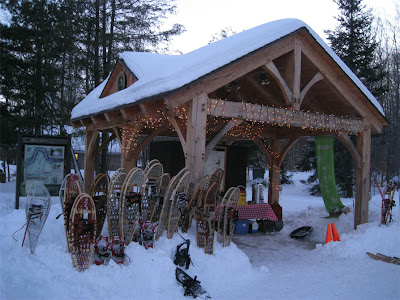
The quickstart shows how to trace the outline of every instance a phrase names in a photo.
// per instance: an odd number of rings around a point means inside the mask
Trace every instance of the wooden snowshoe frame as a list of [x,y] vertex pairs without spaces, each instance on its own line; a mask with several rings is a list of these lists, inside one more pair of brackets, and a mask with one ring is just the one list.
[[76,199],[83,191],[82,183],[79,176],[73,173],[71,173],[65,176],[65,183],[63,207],[64,225],[68,250],[70,253],[68,238],[69,223],[71,210]]
[[114,174],[111,179],[110,184],[107,195],[107,220],[109,236],[111,239],[115,236],[121,236],[120,231],[119,213],[120,205],[120,199],[122,187],[123,184],[127,175],[126,170],[122,168],[118,168]]
[[159,183],[160,179],[163,174],[164,170],[162,164],[156,161],[148,168],[146,167],[147,172],[144,172],[144,196],[142,202],[142,207],[143,221],[151,220],[152,215],[156,204],[157,196],[159,193]]
[[79,271],[83,271],[89,268],[92,261],[92,257],[96,240],[96,229],[97,225],[96,218],[96,210],[94,202],[90,195],[84,193],[79,195],[74,204],[71,211],[69,226],[69,249],[70,249],[73,266]]
[[199,199],[197,198],[201,197],[204,190],[205,183],[209,180],[209,176],[204,176],[198,184],[193,195],[192,197],[191,195],[188,205],[188,207],[183,219],[183,223],[184,225],[182,229],[183,232],[186,232],[191,226],[192,221],[197,212],[197,204],[199,203]]
[[110,177],[106,174],[101,173],[96,176],[94,181],[89,191],[89,195],[91,196],[95,204],[96,210],[97,229],[96,234],[96,239],[100,236],[103,228],[106,217],[107,211],[107,197],[108,191],[110,184]]
[[[33,254],[37,244],[40,234],[47,219],[51,206],[51,198],[49,193],[46,187],[42,183],[38,182],[30,182],[26,203],[26,217],[27,229],[28,237],[30,245],[30,250],[31,254]],[[35,209],[37,214],[31,214]]]
[[184,193],[187,197],[189,187],[190,177],[190,172],[186,172],[179,181],[171,196],[172,198],[168,223],[168,227],[167,238],[170,239],[174,236],[173,235],[177,230],[179,222],[181,218],[181,212],[183,208],[187,206],[187,199],[186,202],[182,208],[178,202],[178,198],[180,197],[180,193]]
[[158,221],[159,219],[163,203],[163,198],[168,187],[171,177],[169,173],[165,173],[159,178],[158,183],[157,193],[155,197],[156,199],[151,215],[149,219],[153,222]]
[[237,187],[231,187],[225,194],[222,200],[219,211],[218,222],[217,229],[218,227],[218,233],[217,238],[218,242],[222,243],[222,246],[225,247],[229,246],[232,239],[235,225],[235,220],[229,214],[231,210],[236,211],[239,199],[240,193],[240,189]]
[[381,224],[387,224],[388,221],[391,222],[391,218],[393,205],[394,201],[394,195],[399,184],[395,185],[391,182],[389,182],[386,186],[383,193],[382,201],[381,220]]
[[129,245],[132,239],[140,218],[142,217],[142,203],[144,192],[144,172],[142,169],[134,167],[128,174],[124,182],[121,190],[120,201],[120,208],[119,210],[120,214],[119,218],[120,226],[120,233],[123,238],[125,242],[125,245]]
[[156,241],[160,237],[167,226],[168,224],[168,220],[170,212],[172,196],[172,194],[175,188],[179,181],[185,174],[185,173],[189,172],[187,168],[183,168],[178,174],[171,179],[165,192],[163,199],[163,205],[160,214],[157,232],[156,233]]

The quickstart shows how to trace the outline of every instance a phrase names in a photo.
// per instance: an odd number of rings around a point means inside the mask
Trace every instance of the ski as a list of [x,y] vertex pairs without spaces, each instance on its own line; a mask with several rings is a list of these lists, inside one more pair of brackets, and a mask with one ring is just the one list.
[[372,258],[376,260],[385,261],[383,262],[392,263],[398,265],[400,265],[400,258],[397,257],[393,257],[382,254],[381,253],[373,254],[369,252],[366,252],[367,255]]

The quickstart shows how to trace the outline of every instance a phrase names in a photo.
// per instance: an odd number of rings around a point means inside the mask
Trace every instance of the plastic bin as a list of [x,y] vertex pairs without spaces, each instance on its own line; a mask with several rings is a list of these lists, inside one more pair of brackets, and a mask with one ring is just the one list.
[[237,220],[235,225],[234,234],[247,234],[249,231],[249,220]]

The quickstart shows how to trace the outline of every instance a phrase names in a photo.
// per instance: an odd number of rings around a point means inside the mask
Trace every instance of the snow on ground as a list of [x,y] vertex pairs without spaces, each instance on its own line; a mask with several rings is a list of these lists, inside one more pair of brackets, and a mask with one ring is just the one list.
[[[395,194],[396,204],[393,213],[395,221],[387,226],[379,226],[381,198],[379,194],[373,195],[369,207],[369,223],[360,225],[357,230],[353,229],[353,213],[334,219],[322,218],[327,215],[321,197],[310,196],[303,185],[298,181],[306,175],[298,173],[293,176],[295,183],[291,185],[284,185],[281,194],[281,204],[283,208],[284,227],[280,232],[269,234],[258,233],[254,234],[234,235],[234,244],[224,249],[215,241],[214,255],[206,255],[197,247],[194,226],[182,237],[191,239],[190,254],[194,264],[187,272],[192,276],[196,275],[213,299],[400,299],[400,266],[373,260],[366,255],[366,251],[400,257],[399,194]],[[165,235],[156,242],[154,249],[146,250],[140,245],[132,243],[125,250],[131,261],[127,266],[119,266],[112,261],[106,266],[91,266],[89,270],[80,273],[73,269],[70,256],[67,252],[62,218],[55,220],[61,209],[57,196],[53,197],[51,210],[34,254],[30,255],[29,246],[21,247],[24,230],[15,233],[16,242],[11,235],[25,224],[25,210],[14,210],[15,182],[0,184],[0,299],[167,299],[188,299],[183,296],[184,290],[175,280],[175,266],[172,261],[177,247],[183,240],[177,233],[170,241]],[[304,240],[293,240],[288,236],[291,231],[303,225],[311,225],[315,230]],[[327,225],[333,221],[336,225],[342,241],[324,244]],[[343,203],[353,210],[353,199],[342,199]],[[24,198],[20,207],[24,208]]]

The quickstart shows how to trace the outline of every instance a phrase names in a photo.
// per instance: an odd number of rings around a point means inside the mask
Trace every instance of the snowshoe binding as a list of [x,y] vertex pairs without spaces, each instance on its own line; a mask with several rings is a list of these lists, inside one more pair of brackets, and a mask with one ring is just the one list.
[[142,238],[141,236],[143,246],[147,249],[149,248],[153,248],[154,247],[154,243],[155,227],[154,227],[152,222],[150,221],[146,221],[141,227],[141,232]]
[[[179,265],[181,267],[185,266],[186,269],[188,269],[191,262],[191,259],[189,254],[190,240],[184,240],[186,241],[177,246],[177,250],[175,256],[174,263],[175,265]],[[182,248],[185,244],[187,246],[183,248]]]
[[176,279],[185,289],[184,297],[185,296],[191,296],[194,298],[211,299],[211,298],[205,289],[201,287],[200,283],[201,282],[197,280],[197,276],[195,276],[193,280],[189,275],[179,268],[176,268]]
[[114,237],[112,240],[110,247],[112,256],[110,257],[118,264],[125,264],[125,260],[126,256],[124,251],[125,245],[124,241],[120,238],[122,237]]
[[94,249],[93,259],[93,263],[97,265],[101,265],[103,264],[107,265],[111,257],[111,246],[108,240],[108,237],[104,237],[100,235],[96,242]]

